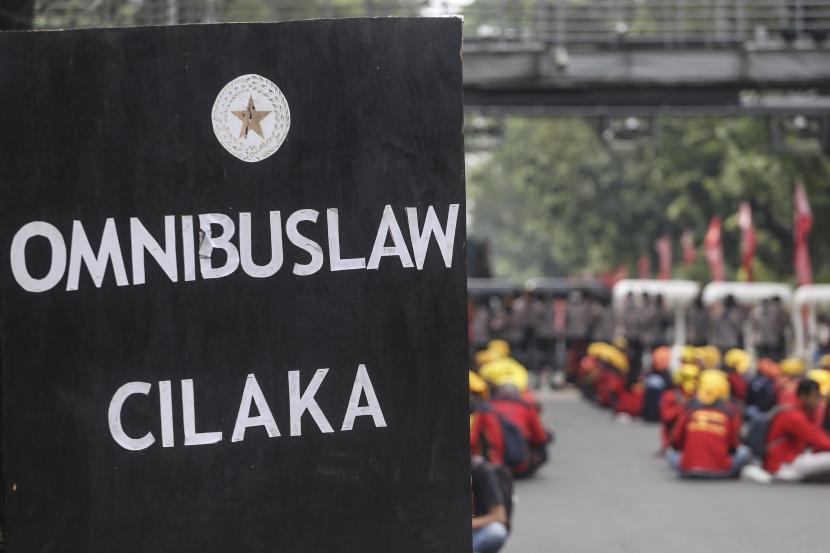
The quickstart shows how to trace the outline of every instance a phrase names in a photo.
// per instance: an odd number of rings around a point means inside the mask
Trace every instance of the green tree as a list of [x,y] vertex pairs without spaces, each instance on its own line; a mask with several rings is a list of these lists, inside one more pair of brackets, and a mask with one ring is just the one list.
[[[724,221],[724,247],[729,277],[738,278],[740,238],[736,215],[740,201],[750,201],[757,229],[756,279],[775,280],[792,278],[793,183],[799,178],[804,182],[813,207],[815,224],[810,245],[817,278],[830,279],[830,226],[830,163],[820,154],[793,155],[771,151],[765,120],[754,118],[667,118],[660,121],[655,140],[625,155],[610,151],[593,123],[578,119],[528,119],[510,118],[505,121],[502,145],[469,172],[468,186],[471,203],[471,235],[491,242],[495,273],[516,276],[598,273],[625,264],[633,274],[641,252],[654,257],[654,241],[666,232],[674,238],[676,261],[679,257],[679,238],[684,229],[691,229],[700,245],[711,217],[718,214]],[[676,275],[704,279],[708,273],[701,257],[691,268],[678,268]]]

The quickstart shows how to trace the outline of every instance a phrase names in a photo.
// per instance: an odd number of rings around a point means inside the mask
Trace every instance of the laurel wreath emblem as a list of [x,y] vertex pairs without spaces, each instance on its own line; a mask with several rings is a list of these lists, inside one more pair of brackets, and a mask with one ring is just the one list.
[[[270,157],[280,148],[287,136],[290,126],[290,110],[286,99],[275,83],[264,77],[254,74],[247,74],[236,78],[223,87],[215,100],[212,111],[212,123],[214,132],[218,140],[226,150],[239,159],[248,162],[258,162]],[[237,136],[230,123],[231,111],[241,97],[247,98],[252,93],[267,100],[269,109],[273,109],[274,129],[259,144],[249,144]]]

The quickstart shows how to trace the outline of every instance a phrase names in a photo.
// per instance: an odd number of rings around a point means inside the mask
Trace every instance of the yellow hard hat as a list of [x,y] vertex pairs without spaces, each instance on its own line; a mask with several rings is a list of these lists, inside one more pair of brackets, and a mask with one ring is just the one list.
[[675,384],[683,389],[687,393],[691,394],[696,390],[700,371],[699,367],[697,365],[690,363],[683,363],[675,372],[673,376],[673,380]]
[[609,360],[612,366],[619,371],[623,373],[628,373],[630,368],[629,361],[625,353],[613,346],[609,352]]
[[630,367],[628,359],[624,352],[612,345],[605,343],[595,343],[590,346],[590,355],[611,366],[622,373],[627,373]]
[[819,369],[812,369],[807,374],[807,378],[808,378],[818,383],[821,395],[826,397],[830,397],[830,371]]
[[750,354],[744,350],[737,348],[733,348],[728,351],[724,357],[724,365],[729,368],[734,369],[737,373],[742,374],[747,373],[751,365],[752,359]]
[[697,360],[700,362],[704,369],[718,369],[721,359],[721,352],[716,346],[704,346],[697,348],[696,352]]
[[587,355],[597,358],[601,355],[601,352],[609,346],[607,343],[601,342],[594,342],[588,345],[587,351]]
[[517,361],[509,357],[504,357],[484,364],[479,370],[479,375],[487,382],[495,386],[514,385],[520,392],[527,389],[529,378],[527,369]]
[[476,365],[482,365],[489,362],[504,358],[510,355],[510,347],[509,342],[499,339],[489,341],[486,349],[476,353],[475,358]]
[[719,370],[708,369],[701,372],[696,398],[702,403],[706,405],[712,405],[718,401],[728,399],[730,391],[730,388],[727,375],[723,372]]
[[480,395],[487,395],[489,389],[487,383],[483,378],[473,371],[469,371],[469,392]]
[[693,346],[687,345],[682,348],[681,352],[680,357],[682,363],[696,363],[697,359],[697,349]]
[[827,370],[830,370],[830,354],[826,354],[821,357],[818,364],[820,368]]
[[787,376],[801,376],[805,371],[805,364],[803,360],[799,358],[789,358],[784,360],[780,364],[781,372]]

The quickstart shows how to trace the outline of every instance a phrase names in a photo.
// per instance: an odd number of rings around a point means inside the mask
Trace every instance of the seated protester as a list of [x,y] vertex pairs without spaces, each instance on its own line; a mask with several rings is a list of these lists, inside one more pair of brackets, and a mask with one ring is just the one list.
[[807,373],[807,378],[814,381],[819,385],[819,389],[822,399],[819,405],[817,406],[813,420],[819,427],[826,430],[826,425],[828,418],[828,408],[827,404],[830,397],[830,372],[819,369],[813,369]]
[[727,374],[729,381],[732,399],[742,404],[746,403],[748,388],[748,383],[744,375],[748,374],[752,361],[751,355],[743,349],[733,348],[727,352],[724,358],[723,367]]
[[521,399],[518,389],[511,385],[506,385],[498,388],[490,402],[495,411],[519,431],[527,446],[528,452],[527,459],[522,463],[512,467],[514,475],[521,477],[530,475],[547,461],[547,445],[551,438],[549,433],[543,428],[538,411]]
[[642,413],[643,420],[650,422],[660,422],[660,404],[662,396],[672,385],[671,377],[669,370],[672,355],[671,348],[666,346],[662,346],[655,349],[652,355],[651,370],[644,380],[644,393]]
[[502,485],[494,468],[480,457],[474,457],[471,461],[471,481],[473,516],[472,521],[472,548],[474,553],[497,553],[507,540],[509,523],[508,506],[509,498],[505,498]]
[[497,415],[487,400],[490,391],[485,381],[475,373],[470,370],[469,375],[470,405],[470,444],[472,454],[482,457],[493,465],[504,465],[505,457],[505,441],[501,424]]
[[685,363],[678,368],[673,377],[675,388],[668,391],[661,396],[660,407],[661,433],[661,452],[665,452],[670,447],[670,438],[677,421],[685,409],[687,404],[692,400],[697,389],[700,371],[697,365]]
[[600,372],[596,383],[596,395],[597,403],[602,407],[608,408],[614,404],[619,392],[624,387],[624,379],[606,360],[600,360],[599,363]]
[[589,354],[582,358],[577,374],[577,383],[584,397],[591,401],[596,401],[596,385],[601,370],[599,366],[599,362],[596,357]]
[[780,363],[780,368],[781,374],[776,383],[776,387],[777,403],[780,405],[797,406],[796,390],[805,373],[805,365],[804,361],[798,358],[787,358]]
[[683,477],[709,478],[714,479],[737,477],[744,466],[751,461],[752,455],[750,449],[740,444],[741,416],[736,407],[729,402],[729,385],[727,375],[721,371],[709,369],[701,374],[699,387],[694,401],[690,403],[678,421],[672,435],[672,444],[675,449],[667,453],[667,458],[672,466]]
[[492,386],[496,387],[507,384],[515,386],[522,393],[528,388],[529,376],[526,368],[510,356],[511,351],[509,343],[504,340],[491,340],[486,349],[477,353],[474,360],[480,367],[478,372],[481,377]]
[[776,406],[777,400],[776,383],[780,377],[781,373],[779,365],[770,359],[763,358],[758,361],[758,373],[749,382],[747,390],[747,394],[745,414],[746,418],[750,421],[756,418],[761,414],[768,412]]
[[631,381],[626,381],[624,385],[618,390],[614,409],[619,421],[626,421],[631,417],[638,417],[642,414],[644,403],[645,394],[644,385],[644,378],[641,376]]
[[791,482],[804,480],[809,477],[830,473],[830,436],[811,422],[815,410],[822,400],[818,383],[806,378],[800,381],[796,389],[796,404],[791,406],[783,406],[773,414],[766,438],[766,452],[762,463],[765,471],[756,466],[748,466],[742,475],[759,482],[768,483],[774,480]]
[[617,402],[619,395],[626,385],[626,379],[630,372],[629,360],[625,352],[615,346],[608,344],[600,344],[595,350],[601,371],[597,381],[597,401],[601,407],[613,407]]

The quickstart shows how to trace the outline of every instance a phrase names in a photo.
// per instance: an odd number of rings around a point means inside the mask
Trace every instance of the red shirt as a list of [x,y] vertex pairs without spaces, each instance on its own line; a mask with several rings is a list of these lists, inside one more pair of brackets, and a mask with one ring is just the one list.
[[812,422],[805,411],[799,407],[786,409],[775,415],[770,427],[767,443],[767,453],[764,465],[768,472],[774,473],[779,470],[782,464],[790,463],[809,447],[815,452],[830,451],[830,437]]
[[642,412],[644,404],[644,390],[641,384],[637,384],[629,390],[622,386],[619,392],[617,403],[615,410],[616,413],[625,413],[634,417],[639,416]]
[[732,463],[731,454],[739,444],[741,423],[741,415],[730,404],[717,404],[713,406],[699,407],[684,411],[675,427],[672,442],[677,449],[682,451],[681,470],[686,471],[717,472],[729,471]]
[[672,442],[676,448],[683,452],[680,468],[685,471],[721,472],[732,468],[732,453],[740,442],[741,426],[741,418],[737,409],[727,403],[720,403],[712,406],[699,407],[685,411],[680,417],[672,435]]
[[471,452],[476,455],[486,456],[487,461],[493,464],[504,464],[505,445],[502,427],[495,412],[481,411],[475,411],[470,437]]
[[662,395],[660,401],[660,415],[662,424],[661,439],[663,449],[668,448],[670,444],[671,432],[678,419],[685,409],[686,405],[692,397],[678,388],[666,391]]
[[503,416],[520,430],[523,436],[531,446],[535,446],[542,445],[547,442],[548,436],[542,425],[541,421],[537,412],[534,408],[520,399],[506,398],[493,398],[490,402],[494,410]]
[[622,389],[624,388],[624,381],[620,374],[614,371],[606,369],[601,374],[597,382],[597,400],[599,404],[604,407],[608,407],[612,405]]
[[730,386],[731,393],[734,399],[735,399],[745,403],[747,395],[748,383],[742,375],[734,371],[728,373],[728,379]]

